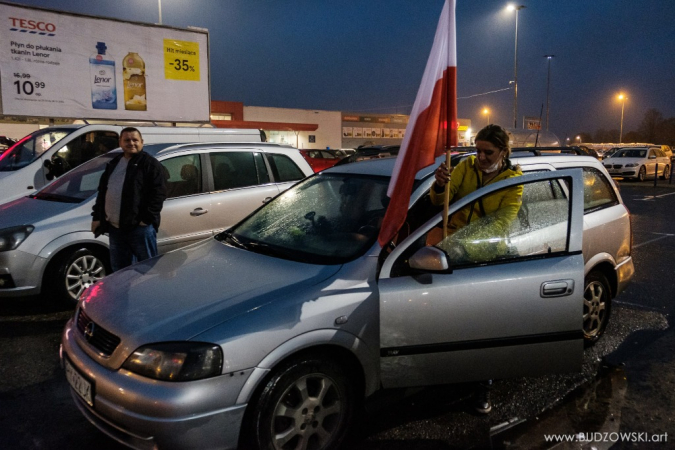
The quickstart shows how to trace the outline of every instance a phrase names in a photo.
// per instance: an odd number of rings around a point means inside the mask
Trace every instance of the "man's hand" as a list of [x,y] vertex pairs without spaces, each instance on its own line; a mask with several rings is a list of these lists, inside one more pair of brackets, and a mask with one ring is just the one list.
[[444,161],[437,169],[435,172],[435,181],[436,185],[440,188],[444,188],[447,183],[450,179],[451,174],[454,169],[454,167],[447,168],[447,167]]
[[97,228],[100,226],[100,221],[92,221],[91,228],[92,233],[95,233]]

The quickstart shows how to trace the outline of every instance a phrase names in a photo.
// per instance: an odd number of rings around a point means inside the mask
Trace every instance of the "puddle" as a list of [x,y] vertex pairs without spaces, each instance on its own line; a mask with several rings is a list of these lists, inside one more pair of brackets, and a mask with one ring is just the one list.
[[492,448],[505,450],[544,449],[552,448],[563,449],[605,450],[611,448],[615,443],[611,438],[618,434],[621,421],[621,413],[627,389],[627,383],[625,373],[622,367],[602,366],[597,378],[590,384],[576,391],[561,405],[525,422],[504,423],[493,427],[491,431]]

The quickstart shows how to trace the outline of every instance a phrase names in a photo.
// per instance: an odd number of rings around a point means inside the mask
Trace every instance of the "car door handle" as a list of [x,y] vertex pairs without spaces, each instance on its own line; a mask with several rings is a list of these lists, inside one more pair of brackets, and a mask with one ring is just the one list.
[[272,197],[267,197],[261,202],[264,204],[265,204],[269,203],[272,199]]
[[571,295],[574,291],[574,280],[555,280],[542,283],[540,295],[544,298],[551,297],[557,297]]
[[201,208],[197,208],[190,212],[191,217],[192,216],[199,216],[207,213],[209,211],[206,209]]

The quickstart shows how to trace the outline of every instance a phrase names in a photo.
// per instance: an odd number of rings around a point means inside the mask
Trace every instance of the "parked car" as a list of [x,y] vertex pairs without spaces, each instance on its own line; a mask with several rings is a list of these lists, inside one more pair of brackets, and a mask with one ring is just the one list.
[[512,148],[512,151],[517,152],[521,151],[530,152],[537,154],[571,154],[589,156],[595,157],[596,159],[600,159],[596,151],[588,147],[580,146],[570,146],[560,147],[553,146],[551,147],[516,147]]
[[671,159],[671,163],[673,161],[674,155],[673,157],[673,152],[671,147],[667,145],[661,145],[661,149],[667,157]]
[[[84,125],[61,125],[38,130],[22,138],[0,156],[0,204],[31,194],[51,181],[83,163],[109,151],[119,146],[119,133],[125,127],[120,125],[88,124]],[[194,127],[169,127],[152,126],[137,128],[142,134],[145,144],[207,142],[261,142],[262,135],[260,130],[250,129],[226,129]]]
[[[435,165],[416,174],[407,220],[395,240],[381,248],[376,239],[388,202],[387,189],[394,162],[393,157],[333,167],[300,182],[234,226],[213,238],[128,267],[87,289],[62,335],[61,357],[77,408],[99,429],[119,441],[136,448],[338,448],[360,402],[379,388],[418,386],[580,370],[585,337],[594,341],[605,327],[612,297],[620,292],[633,275],[628,214],[611,179],[596,159],[576,155],[524,156],[513,159],[530,173],[491,184],[451,205],[450,214],[474,205],[499,190],[524,185],[522,212],[506,236],[487,233],[473,240],[462,229],[436,246],[426,246],[427,233],[442,223],[443,212],[431,206],[428,196]],[[505,249],[485,258],[473,249],[494,246]],[[484,217],[465,228],[478,232],[490,217]]]
[[[0,268],[0,297],[34,295],[46,290],[61,299],[74,303],[85,288],[110,273],[107,236],[94,237],[90,230],[92,210],[100,178],[108,161],[119,153],[119,149],[85,163],[34,194],[0,206]],[[158,159],[166,170],[168,197],[161,212],[162,221],[158,234],[158,248],[161,253],[210,237],[237,222],[299,180],[313,173],[310,167],[296,149],[270,144],[157,144],[144,146],[144,150]]]
[[304,149],[299,151],[303,157],[304,157],[312,168],[315,173],[333,166],[340,161],[341,157],[339,157],[334,153],[327,150],[320,150]]
[[659,176],[663,179],[669,179],[670,175],[671,160],[663,152],[660,147],[656,146],[650,147],[637,147],[619,148],[608,157],[603,160],[603,164],[611,176],[617,176],[629,179],[633,178],[638,180],[643,181],[649,177]]

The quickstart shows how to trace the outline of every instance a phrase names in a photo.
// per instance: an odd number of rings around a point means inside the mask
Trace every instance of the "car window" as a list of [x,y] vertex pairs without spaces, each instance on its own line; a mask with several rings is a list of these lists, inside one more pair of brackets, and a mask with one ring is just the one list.
[[301,169],[286,155],[268,153],[267,156],[276,182],[284,182],[300,180],[304,178],[305,176]]
[[[421,239],[417,246],[412,245],[409,252],[404,253],[396,264],[394,272],[398,276],[408,274],[405,259],[421,246],[426,245],[434,246],[447,253],[452,268],[458,268],[532,257],[546,257],[559,254],[567,251],[571,204],[558,180],[544,180],[510,187],[487,194],[449,217],[449,236],[442,238],[442,221]],[[495,204],[500,205],[497,209],[484,215],[481,211],[481,201],[484,205]],[[458,216],[464,216],[460,222],[468,224],[453,230],[452,225]]]
[[64,176],[58,179],[35,194],[33,197],[44,200],[77,203],[81,202],[96,194],[100,178],[104,172],[105,166],[116,154],[107,154],[81,165]]
[[584,209],[585,213],[597,210],[603,207],[611,206],[618,204],[618,200],[609,180],[598,170],[594,168],[583,167],[584,193]]
[[209,154],[213,170],[214,186],[215,191],[252,186],[259,184],[258,177],[258,173],[253,152],[215,152]]
[[[234,238],[234,242],[242,244],[251,250],[293,260],[317,264],[342,264],[361,255],[374,244],[388,203],[387,192],[389,177],[357,176],[338,174],[322,174],[310,178],[286,191],[235,227],[230,235]],[[228,238],[226,232],[221,238]]]
[[72,129],[48,129],[44,130],[39,130],[27,136],[19,141],[0,155],[0,171],[14,171],[26,166],[41,156],[46,151],[73,131]]
[[83,163],[103,154],[119,146],[119,138],[116,132],[112,131],[94,131],[84,134],[71,141],[58,150],[51,158],[52,163],[58,167],[56,175],[60,175],[73,168],[78,166]]
[[166,159],[161,161],[166,178],[167,198],[172,198],[196,194],[202,192],[202,172],[199,154],[194,154],[190,155],[182,155],[177,157]]

